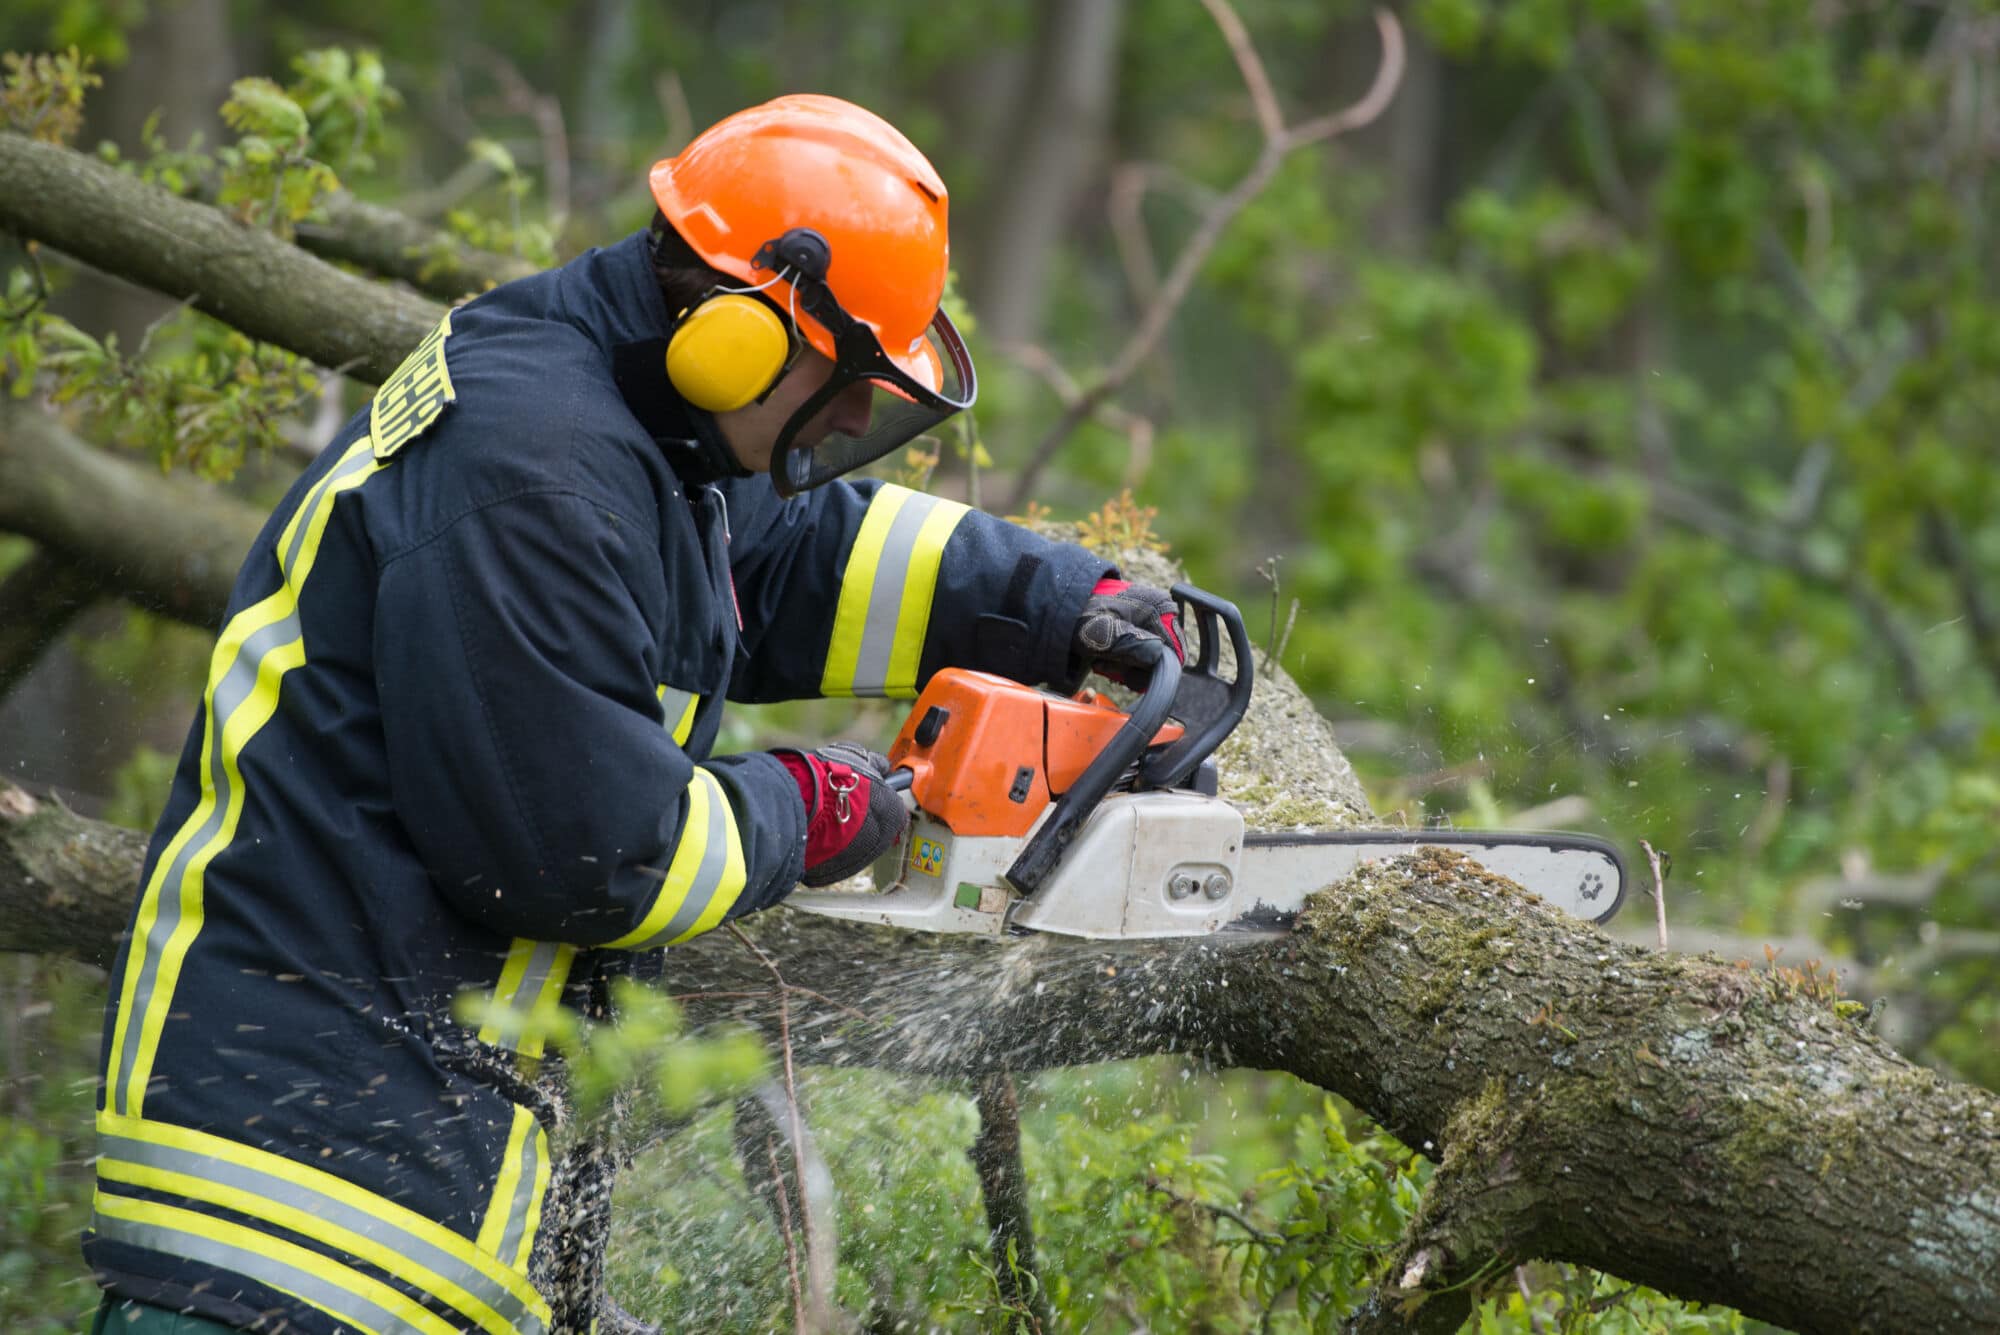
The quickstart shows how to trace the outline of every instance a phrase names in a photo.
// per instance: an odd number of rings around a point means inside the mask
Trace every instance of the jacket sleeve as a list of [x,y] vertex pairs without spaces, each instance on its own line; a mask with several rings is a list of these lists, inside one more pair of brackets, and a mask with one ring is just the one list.
[[381,575],[374,635],[375,664],[393,795],[399,815],[440,892],[466,915],[505,935],[581,945],[642,948],[673,943],[782,898],[797,881],[803,861],[804,813],[795,782],[776,759],[760,753],[694,763],[674,741],[656,695],[657,629],[669,615],[656,531],[572,494],[516,496],[457,519],[433,540],[388,562]]
[[782,507],[733,566],[747,633],[730,696],[744,701],[859,696],[913,697],[933,673],[946,666],[978,669],[1029,683],[1071,684],[1070,644],[1076,620],[1095,583],[1115,568],[1079,547],[1055,542],[960,503],[869,480],[829,483]]

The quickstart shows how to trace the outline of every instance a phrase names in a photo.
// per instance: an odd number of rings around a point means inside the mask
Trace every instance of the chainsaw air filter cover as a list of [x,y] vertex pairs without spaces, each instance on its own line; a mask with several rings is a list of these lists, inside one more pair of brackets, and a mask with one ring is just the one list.
[[[1045,808],[1066,792],[1126,721],[1126,713],[1090,690],[1075,697],[1057,696],[992,674],[948,668],[935,675],[914,705],[888,755],[892,765],[912,770],[911,792],[920,807],[960,836],[1024,836]],[[1170,722],[1154,736],[1155,746],[1178,740],[1184,729]]]

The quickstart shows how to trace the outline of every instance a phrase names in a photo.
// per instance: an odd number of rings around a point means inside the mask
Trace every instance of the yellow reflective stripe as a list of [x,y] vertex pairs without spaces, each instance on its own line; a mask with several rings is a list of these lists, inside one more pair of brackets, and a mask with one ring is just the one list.
[[[448,1278],[407,1262],[395,1248],[386,1246],[361,1233],[335,1225],[318,1215],[198,1176],[101,1156],[97,1168],[99,1179],[167,1192],[257,1217],[358,1257],[429,1294],[442,1298],[493,1335],[511,1335],[517,1327]],[[338,1261],[316,1254],[318,1272],[330,1280],[345,1281],[355,1272]]]
[[98,1191],[94,1201],[93,1231],[108,1239],[187,1258],[246,1276],[322,1311],[364,1335],[462,1335],[461,1329],[390,1286],[307,1249],[236,1223],[178,1207]]
[[[101,1112],[97,1116],[102,1165],[111,1162],[113,1180],[131,1164],[150,1159],[144,1169],[169,1172],[188,1181],[169,1189],[333,1242],[378,1265],[414,1287],[448,1298],[469,1314],[501,1322],[500,1330],[538,1331],[550,1320],[549,1308],[525,1277],[446,1226],[323,1170],[222,1137],[161,1122]],[[366,1235],[364,1241],[387,1249],[388,1261],[329,1235],[335,1230]],[[163,1154],[147,1155],[146,1147],[157,1147]]]
[[516,1105],[508,1139],[490,1201],[475,1244],[484,1251],[506,1260],[501,1251],[501,1242],[515,1213],[522,1174],[523,1151],[536,1127],[535,1120],[526,1108]]
[[513,941],[492,998],[501,1014],[491,1015],[477,1033],[482,1041],[508,1047],[530,1058],[541,1058],[545,1049],[544,1025],[534,1021],[546,1019],[548,1010],[559,1003],[576,950],[574,945],[521,938]]
[[[511,943],[502,971],[491,998],[496,1009],[504,1008],[512,1010],[529,962],[538,943],[531,939],[519,938]],[[512,1045],[509,1040],[511,1025],[502,1025],[500,1016],[491,1016],[478,1032],[478,1037],[487,1043]]]
[[183,961],[202,924],[203,877],[208,863],[231,842],[244,808],[244,787],[238,759],[243,749],[276,711],[282,676],[306,661],[297,598],[313,567],[336,497],[380,470],[365,439],[352,445],[307,495],[276,548],[282,583],[277,591],[234,616],[221,634],[211,660],[200,771],[202,796],[162,854],[141,898],[108,1061],[108,1101],[117,1112],[139,1113]]
[[877,492],[856,535],[842,580],[820,693],[828,696],[913,695],[944,546],[970,507],[888,484]]
[[886,680],[881,687],[884,695],[892,697],[914,696],[944,548],[957,525],[970,508],[950,502],[940,502],[931,512],[918,533],[910,555]]
[[656,693],[663,710],[663,721],[676,745],[685,746],[691,733],[700,698],[697,694],[659,683]]
[[643,921],[630,932],[609,943],[610,947],[641,949],[677,943],[715,926],[740,896],[747,879],[741,841],[734,815],[720,783],[706,770],[697,766],[686,791],[688,803],[679,841],[660,888]]

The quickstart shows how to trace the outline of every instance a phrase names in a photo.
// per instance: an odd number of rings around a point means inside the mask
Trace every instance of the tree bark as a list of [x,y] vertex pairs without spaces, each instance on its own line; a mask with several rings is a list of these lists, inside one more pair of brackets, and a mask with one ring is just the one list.
[[343,191],[324,199],[325,222],[302,222],[297,229],[299,247],[324,259],[352,264],[384,277],[397,279],[438,300],[451,301],[536,272],[536,266],[525,259],[478,250],[398,210],[364,202]]
[[[1721,1303],[1802,1332],[1987,1330],[2000,1294],[2000,1099],[1913,1065],[1781,973],[1752,972],[1714,960],[1648,953],[1559,914],[1455,855],[1435,852],[1359,875],[1314,897],[1293,932],[1250,940],[1103,945],[1045,936],[1009,941],[921,936],[775,910],[751,926],[791,983],[880,1018],[866,1023],[793,992],[792,1028],[798,1060],[961,1077],[1179,1052],[1224,1064],[1286,1071],[1344,1096],[1440,1164],[1424,1209],[1387,1279],[1391,1318],[1404,1320],[1403,1299],[1457,1303],[1448,1290],[1488,1268],[1534,1258],[1583,1263],[1688,1299]],[[125,922],[143,841],[0,786],[0,948],[55,951],[103,964]],[[770,984],[766,966],[720,932],[676,948],[675,986],[691,993],[760,993]],[[775,1003],[741,999],[687,1001],[693,1019],[747,1021],[776,1041]]]
[[967,1152],[980,1185],[987,1221],[992,1264],[999,1293],[1009,1310],[1002,1329],[1039,1335],[1057,1328],[1036,1260],[1028,1182],[1022,1156],[1018,1095],[1012,1075],[1003,1071],[983,1076],[978,1083],[974,1100],[980,1123],[979,1134]]
[[193,304],[254,338],[288,348],[323,366],[348,368],[359,378],[380,382],[439,319],[442,310],[428,300],[342,272],[271,234],[241,225],[211,207],[178,198],[88,156],[0,132],[0,229],[43,243],[109,273]]
[[30,407],[0,404],[0,529],[26,535],[88,576],[147,609],[202,627],[218,626],[238,567],[265,519],[256,509],[219,491],[179,477],[169,477],[92,448],[68,433],[52,416]]
[[72,621],[107,592],[100,583],[68,563],[38,550],[0,583],[0,699],[31,671],[44,652]]
[[984,333],[998,345],[1036,339],[1049,287],[1048,273],[1066,221],[1076,205],[1092,163],[1101,156],[1116,80],[1116,63],[1124,0],[1041,0],[1035,25],[1035,49],[1009,133],[1005,164],[980,228],[973,302]]

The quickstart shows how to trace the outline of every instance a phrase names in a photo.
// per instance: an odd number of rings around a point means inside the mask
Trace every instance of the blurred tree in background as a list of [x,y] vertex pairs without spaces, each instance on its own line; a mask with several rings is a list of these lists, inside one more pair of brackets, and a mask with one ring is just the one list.
[[[2000,388],[2000,295],[1990,260],[2000,134],[2000,16],[1990,5],[1612,0],[1416,0],[1398,7],[1410,48],[1397,100],[1373,126],[1293,153],[1225,229],[1154,352],[1071,432],[1063,410],[1129,344],[1180,255],[1263,149],[1254,97],[1202,4],[635,3],[418,5],[26,0],[0,18],[0,50],[82,53],[104,86],[61,64],[14,68],[4,106],[10,126],[106,151],[130,169],[319,248],[338,203],[388,206],[468,245],[540,266],[646,222],[645,167],[726,112],[786,90],[838,93],[884,113],[930,154],[953,190],[960,302],[984,373],[977,416],[908,468],[990,507],[1080,516],[1127,488],[1199,582],[1234,598],[1339,730],[1384,816],[1411,822],[1559,824],[1672,851],[1675,943],[1835,961],[1899,1046],[1956,1077],[1999,1088],[2000,478],[1992,429]],[[1423,1163],[1302,1085],[1154,1063],[1037,1077],[1022,1098],[1050,1295],[1064,1328],[1239,1329],[1279,1301],[1272,1329],[1332,1320],[1407,1211]],[[0,242],[9,270],[3,372],[15,397],[53,393],[88,438],[269,502],[364,390],[159,299]],[[963,1092],[822,1076],[813,1094],[842,1194],[843,1303],[918,1324],[998,1325],[974,1182],[957,1158],[974,1131]],[[206,635],[102,601],[51,650],[0,638],[0,764],[113,818],[150,825],[206,664]],[[60,1329],[91,1300],[74,1254],[99,1002],[80,969],[7,962],[8,1083],[0,1095],[0,1322]],[[761,1329],[785,1308],[775,1236],[731,1174],[711,1118],[631,1176],[615,1284],[668,1326]],[[1381,52],[1363,5],[1243,0],[1237,8],[1292,124],[1361,97]],[[1521,1275],[1521,1298],[1485,1309],[1487,1329],[1703,1329],[1735,1323],[1556,1272]],[[844,728],[852,714],[817,705],[744,713],[736,742]],[[476,290],[441,250],[410,276],[439,295]],[[29,541],[0,536],[0,573],[49,578]],[[1330,1227],[1345,1246],[1288,1254]]]

